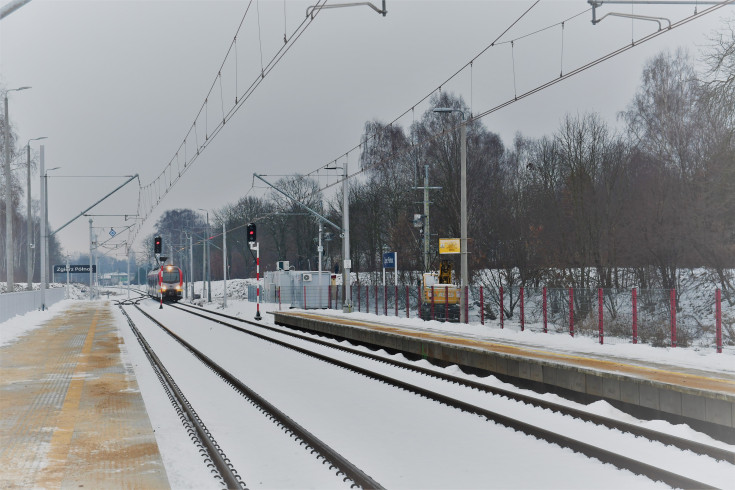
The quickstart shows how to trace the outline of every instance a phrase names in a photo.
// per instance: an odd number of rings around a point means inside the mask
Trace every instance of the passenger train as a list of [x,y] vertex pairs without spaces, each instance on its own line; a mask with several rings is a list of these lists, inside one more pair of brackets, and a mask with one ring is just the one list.
[[183,284],[183,273],[179,267],[172,265],[164,265],[147,273],[147,291],[148,295],[159,300],[177,302],[182,298]]

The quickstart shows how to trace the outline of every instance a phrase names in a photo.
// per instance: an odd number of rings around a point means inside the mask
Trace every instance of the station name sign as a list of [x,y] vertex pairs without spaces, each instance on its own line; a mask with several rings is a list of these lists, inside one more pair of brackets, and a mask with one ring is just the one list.
[[[89,263],[84,265],[69,265],[69,273],[90,273],[90,267]],[[54,265],[53,273],[66,273],[67,271],[66,265]],[[92,272],[96,274],[96,265],[92,265]]]

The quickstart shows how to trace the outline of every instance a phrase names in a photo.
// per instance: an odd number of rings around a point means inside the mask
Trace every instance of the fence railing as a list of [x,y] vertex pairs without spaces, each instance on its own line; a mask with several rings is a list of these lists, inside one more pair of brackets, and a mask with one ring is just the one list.
[[[353,311],[383,316],[445,321],[459,321],[459,309],[464,309],[466,323],[537,332],[594,338],[600,344],[641,343],[659,347],[687,347],[712,348],[721,353],[724,348],[735,348],[735,307],[723,322],[721,294],[719,288],[707,299],[698,291],[689,297],[677,290],[653,289],[569,288],[474,287],[467,290],[465,304],[449,305],[444,302],[422,304],[421,288],[417,285],[383,285],[354,283],[351,289],[351,300]],[[330,309],[342,309],[344,288],[336,285],[280,288],[276,287],[266,291],[261,290],[261,301],[279,304],[279,308]],[[438,285],[430,298],[447,297],[451,291],[441,292]],[[250,298],[255,299],[255,289],[253,288]]]
[[[23,315],[28,312],[40,309],[41,305],[41,293],[38,289],[33,291],[25,291],[0,294],[0,323],[5,321],[18,315]],[[47,307],[65,298],[65,288],[51,288],[46,290],[45,295],[45,303]]]

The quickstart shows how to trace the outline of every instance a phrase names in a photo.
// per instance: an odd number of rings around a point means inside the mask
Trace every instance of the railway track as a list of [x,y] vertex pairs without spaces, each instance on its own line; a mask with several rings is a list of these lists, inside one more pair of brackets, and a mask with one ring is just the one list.
[[[213,468],[216,478],[220,480],[226,488],[248,488],[227,456],[184,395],[163,364],[141,333],[125,307],[132,307],[149,321],[156,325],[242,396],[261,413],[263,417],[271,420],[292,439],[294,443],[312,454],[316,461],[328,465],[336,477],[354,487],[379,489],[383,487],[346,458],[330,447],[264,398],[243,383],[213,360],[138,306],[134,300],[119,305],[130,326],[154,369],[166,392],[195,444],[199,447],[208,464]],[[304,486],[311,486],[307,481]]]
[[[732,451],[674,436],[592,413],[511,391],[493,387],[463,378],[404,362],[398,361],[304,335],[189,305],[176,305],[176,309],[201,317],[227,327],[351,371],[469,413],[477,414],[489,420],[521,432],[599,460],[647,477],[655,481],[662,481],[674,487],[687,488],[713,488],[707,484],[603,448],[514,418],[452,396],[446,395],[374,370],[358,366],[333,356],[322,354],[286,341],[273,338],[272,334],[284,335],[290,338],[357,356],[425,376],[429,376],[462,387],[554,412],[558,414],[606,428],[635,435],[650,441],[672,446],[731,464],[735,463],[735,455]],[[224,318],[248,325],[247,329],[226,320]],[[249,327],[258,327],[256,332]]]

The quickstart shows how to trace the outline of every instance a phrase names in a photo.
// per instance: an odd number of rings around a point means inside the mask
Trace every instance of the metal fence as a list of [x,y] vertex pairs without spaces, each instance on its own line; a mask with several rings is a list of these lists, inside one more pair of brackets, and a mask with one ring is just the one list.
[[[35,290],[33,291],[26,291],[0,294],[0,323],[10,319],[18,315],[23,315],[31,311],[38,310],[41,308],[41,291]],[[46,290],[45,297],[45,304],[48,307],[65,298],[65,288],[51,288]]]
[[[518,330],[593,338],[601,344],[641,343],[659,347],[691,347],[735,351],[735,307],[727,307],[727,314],[723,315],[720,289],[706,296],[700,291],[685,293],[675,290],[653,289],[541,288],[502,287],[494,289],[474,287],[469,289],[464,307],[468,323]],[[418,285],[390,285],[362,284],[358,282],[351,286],[352,311],[383,316],[448,321],[456,321],[459,316],[444,304],[421,304],[421,291]],[[344,289],[341,285],[286,287],[274,287],[267,291],[261,290],[261,301],[279,304],[279,308],[328,309],[342,309]],[[249,288],[249,299],[255,302],[255,286]]]

